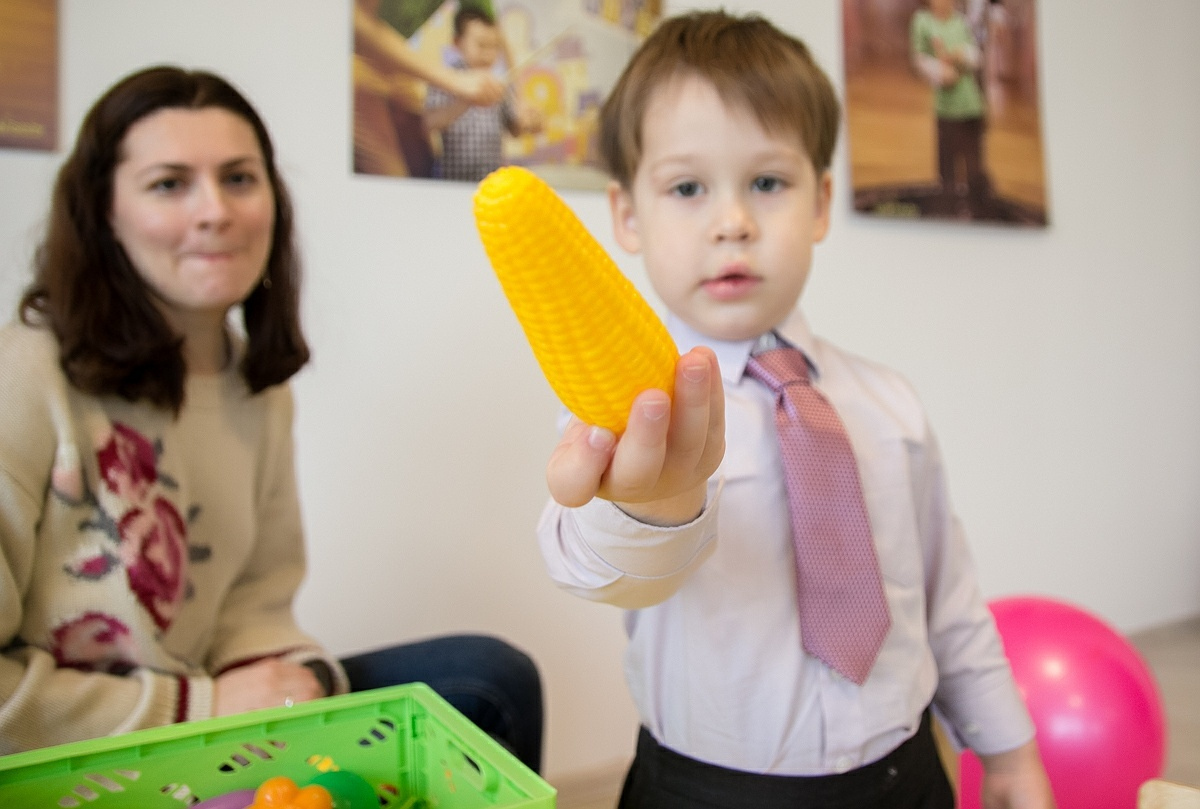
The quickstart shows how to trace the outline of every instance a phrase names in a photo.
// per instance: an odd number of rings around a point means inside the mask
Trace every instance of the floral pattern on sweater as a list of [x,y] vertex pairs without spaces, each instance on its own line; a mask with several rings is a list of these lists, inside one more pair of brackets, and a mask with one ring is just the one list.
[[[101,529],[116,546],[68,565],[66,572],[76,578],[96,581],[123,570],[130,590],[160,631],[169,629],[187,593],[188,533],[186,523],[173,502],[163,495],[162,488],[175,488],[174,482],[157,468],[161,449],[140,433],[117,421],[96,452],[100,481],[105,491],[94,501],[97,518],[84,526]],[[131,669],[136,655],[129,647],[132,638],[128,627],[114,616],[92,611],[56,626],[51,633],[53,654],[60,665],[119,673]]]
[[133,661],[135,651],[130,630],[124,623],[112,616],[93,611],[57,626],[52,633],[52,651],[58,666],[117,674],[126,674],[137,666]]

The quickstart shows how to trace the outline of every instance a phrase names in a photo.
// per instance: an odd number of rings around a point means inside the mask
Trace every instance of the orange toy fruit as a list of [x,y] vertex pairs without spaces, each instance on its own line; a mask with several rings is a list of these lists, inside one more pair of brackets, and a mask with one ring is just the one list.
[[262,783],[256,791],[254,803],[246,809],[332,809],[332,797],[328,790],[318,785],[310,785],[303,788],[298,787],[293,780],[285,776],[275,776]]

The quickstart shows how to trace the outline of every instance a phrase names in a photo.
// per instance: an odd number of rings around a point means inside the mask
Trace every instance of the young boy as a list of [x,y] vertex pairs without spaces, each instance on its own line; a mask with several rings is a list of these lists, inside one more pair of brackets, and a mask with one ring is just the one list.
[[[477,182],[503,164],[503,132],[507,131],[514,136],[540,132],[541,118],[537,109],[528,104],[515,102],[506,97],[498,104],[490,106],[474,106],[430,85],[426,99],[425,125],[429,131],[441,133],[440,177],[444,179]],[[492,70],[503,49],[502,35],[491,16],[479,7],[463,6],[456,14],[454,20],[454,44],[461,58],[454,66],[459,69]]]
[[[813,247],[828,231],[832,188],[829,169],[840,111],[831,85],[802,44],[759,18],[708,12],[668,19],[646,40],[620,78],[602,113],[601,148],[614,180],[608,191],[617,243],[643,255],[651,283],[670,309],[669,328],[682,350],[672,400],[659,390],[639,395],[621,439],[600,428],[572,422],[547,466],[552,500],[538,528],[542,551],[553,579],[579,596],[625,607],[629,642],[625,670],[643,725],[620,805],[624,809],[692,807],[952,807],[954,800],[931,737],[929,706],[935,705],[957,735],[980,754],[985,768],[983,790],[989,807],[1051,807],[1052,801],[1030,721],[975,581],[963,537],[949,508],[938,450],[914,393],[898,375],[814,337],[796,307],[810,268]],[[812,388],[835,408],[858,465],[852,488],[867,516],[883,624],[866,667],[843,673],[808,649],[796,600],[810,588],[798,586],[791,506],[777,427],[777,397],[756,372],[782,346],[801,350]],[[843,610],[861,630],[867,612]]]

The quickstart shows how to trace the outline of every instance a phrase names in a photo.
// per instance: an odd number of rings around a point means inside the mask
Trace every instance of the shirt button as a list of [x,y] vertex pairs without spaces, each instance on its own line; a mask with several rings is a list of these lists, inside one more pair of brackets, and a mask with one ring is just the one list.
[[845,773],[854,767],[855,763],[854,759],[850,756],[842,756],[837,758],[834,764],[836,772],[841,773]]
[[980,731],[980,726],[974,722],[969,722],[965,728],[965,732],[969,735],[977,735]]

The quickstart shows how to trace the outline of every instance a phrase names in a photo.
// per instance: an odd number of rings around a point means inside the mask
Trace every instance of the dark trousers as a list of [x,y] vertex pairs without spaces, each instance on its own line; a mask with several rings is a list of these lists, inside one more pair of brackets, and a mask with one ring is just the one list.
[[534,772],[540,771],[543,729],[543,700],[539,673],[531,658],[502,640],[490,636],[460,635],[441,637],[364,653],[341,660],[354,692],[414,682],[424,682],[471,721],[498,741]]
[[990,180],[985,168],[983,148],[984,118],[953,120],[938,118],[937,123],[938,151],[938,167],[943,193],[954,196],[957,192],[958,180],[958,166],[961,161],[968,202],[973,205],[979,205],[985,202],[991,194]]
[[628,773],[618,809],[868,809],[954,809],[954,794],[939,759],[932,732],[930,714],[926,710],[918,732],[883,759],[844,774],[814,777],[765,775],[733,770],[695,760],[661,746],[644,727],[640,732],[636,756]]

